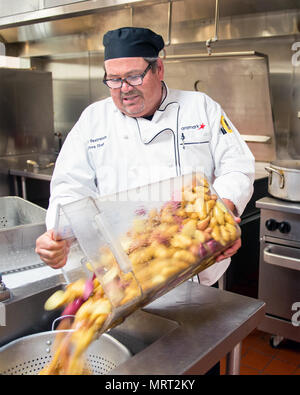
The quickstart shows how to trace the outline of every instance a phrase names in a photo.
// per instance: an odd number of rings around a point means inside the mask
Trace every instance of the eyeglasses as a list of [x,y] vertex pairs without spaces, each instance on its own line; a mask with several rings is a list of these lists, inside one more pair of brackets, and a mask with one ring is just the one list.
[[112,89],[117,89],[121,88],[124,82],[131,86],[137,86],[142,84],[145,76],[152,66],[153,65],[149,64],[143,73],[138,75],[129,76],[125,78],[108,79],[104,78],[103,83]]

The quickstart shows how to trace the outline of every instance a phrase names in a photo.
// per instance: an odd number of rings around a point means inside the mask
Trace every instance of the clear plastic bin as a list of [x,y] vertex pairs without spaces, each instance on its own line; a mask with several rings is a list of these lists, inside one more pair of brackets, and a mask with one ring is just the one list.
[[[86,198],[60,207],[57,212],[56,229],[58,237],[71,240],[78,244],[83,254],[83,267],[88,262],[92,267],[113,307],[113,311],[109,321],[109,325],[121,318],[125,317],[137,308],[147,304],[216,262],[214,258],[240,238],[240,228],[235,222],[233,216],[202,174],[189,174],[98,199]],[[68,271],[68,263],[64,269]],[[88,272],[84,267],[84,273]]]

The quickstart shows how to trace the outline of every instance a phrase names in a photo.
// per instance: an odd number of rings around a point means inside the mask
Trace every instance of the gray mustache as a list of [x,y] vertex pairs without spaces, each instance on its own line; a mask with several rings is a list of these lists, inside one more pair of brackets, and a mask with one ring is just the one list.
[[121,93],[121,97],[122,99],[131,97],[132,96],[142,96],[140,97],[144,96],[140,93],[142,92],[136,91],[131,91],[131,92],[124,94],[125,93]]

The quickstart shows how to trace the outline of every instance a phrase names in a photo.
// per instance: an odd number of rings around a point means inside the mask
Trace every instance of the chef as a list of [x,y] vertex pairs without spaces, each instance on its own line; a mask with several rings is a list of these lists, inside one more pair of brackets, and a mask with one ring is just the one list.
[[[46,221],[48,230],[36,241],[36,251],[44,262],[54,268],[60,268],[67,262],[68,246],[65,241],[55,241],[53,235],[56,211],[58,204],[65,204],[88,196],[95,197],[111,194],[160,180],[190,173],[200,168],[204,171],[207,178],[227,206],[237,217],[237,222],[253,192],[254,172],[254,158],[246,144],[219,104],[203,93],[170,89],[164,82],[164,64],[158,53],[164,48],[164,42],[161,36],[146,28],[126,27],[106,32],[103,39],[105,75],[103,81],[110,91],[110,97],[91,104],[84,110],[78,121],[68,135],[57,159],[51,183],[51,196]],[[229,265],[231,257],[240,247],[242,241],[238,240],[217,259],[217,263],[199,274],[200,283],[210,286],[218,281]]]

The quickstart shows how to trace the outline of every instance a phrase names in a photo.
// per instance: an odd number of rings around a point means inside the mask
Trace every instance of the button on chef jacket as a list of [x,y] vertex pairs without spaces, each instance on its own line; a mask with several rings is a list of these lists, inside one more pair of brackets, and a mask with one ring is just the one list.
[[[96,198],[166,179],[190,173],[194,170],[202,169],[208,180],[220,197],[229,199],[236,205],[237,215],[241,215],[253,192],[255,160],[247,145],[218,103],[203,93],[170,89],[163,84],[164,95],[161,104],[151,120],[126,116],[115,106],[111,97],[94,103],[86,108],[73,128],[68,135],[57,159],[51,183],[51,197],[46,219],[47,229],[54,228],[57,204],[65,204],[89,196]],[[201,284],[208,285],[215,283],[227,269],[231,259],[216,263],[199,274]],[[222,127],[221,116],[227,123],[227,128]]]

